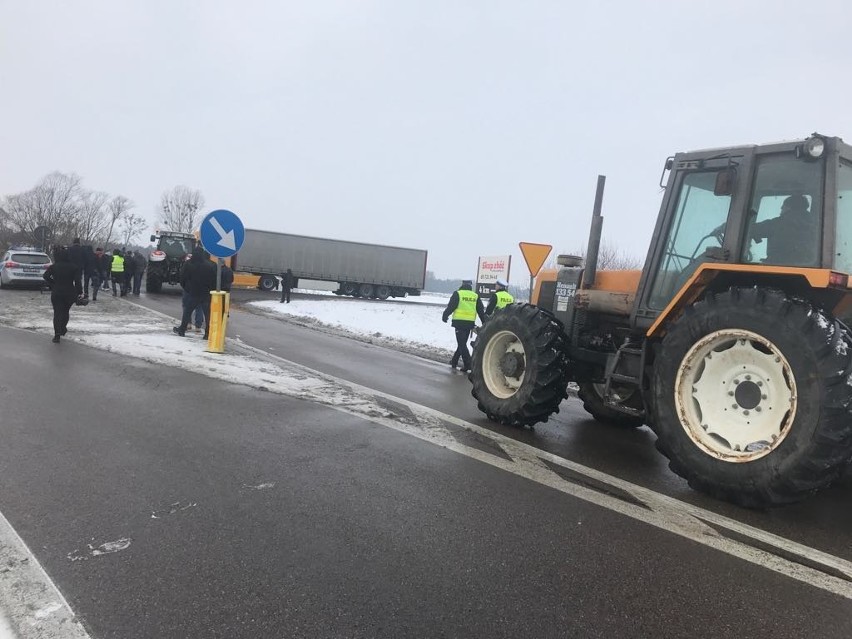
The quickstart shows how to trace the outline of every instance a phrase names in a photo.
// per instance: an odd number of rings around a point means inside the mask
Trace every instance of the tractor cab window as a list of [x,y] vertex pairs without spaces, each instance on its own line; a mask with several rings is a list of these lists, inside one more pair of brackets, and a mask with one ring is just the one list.
[[834,266],[835,270],[847,273],[852,273],[852,165],[842,162],[839,168],[837,184],[838,191],[836,213],[836,236]]
[[192,252],[192,243],[190,239],[185,238],[165,237],[161,237],[158,246],[161,251],[165,252],[169,258],[180,258]]
[[662,310],[705,259],[707,249],[720,246],[728,216],[731,200],[731,195],[714,195],[714,188],[719,170],[688,173],[682,179],[679,195],[648,303],[651,309]]
[[818,267],[821,261],[822,211],[821,197],[824,166],[822,162],[808,162],[787,154],[764,157],[758,164],[753,193],[747,217],[746,238],[742,259],[745,263],[758,263],[787,266]]

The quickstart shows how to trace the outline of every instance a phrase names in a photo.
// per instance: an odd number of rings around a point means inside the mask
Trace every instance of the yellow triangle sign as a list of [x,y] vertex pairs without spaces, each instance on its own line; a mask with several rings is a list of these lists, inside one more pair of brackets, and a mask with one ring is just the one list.
[[520,242],[519,246],[529,270],[531,277],[535,277],[540,271],[552,249],[551,245],[524,242]]

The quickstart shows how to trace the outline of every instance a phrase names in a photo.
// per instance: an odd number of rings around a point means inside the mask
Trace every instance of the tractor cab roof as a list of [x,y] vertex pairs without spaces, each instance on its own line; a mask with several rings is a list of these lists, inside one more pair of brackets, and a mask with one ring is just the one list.
[[679,152],[670,159],[679,161],[692,160],[705,160],[736,156],[757,152],[764,153],[785,152],[801,150],[812,140],[821,139],[829,146],[837,148],[842,156],[852,158],[852,146],[843,142],[842,137],[828,136],[817,133],[814,133],[806,138],[761,144],[741,145],[729,147],[718,147]]

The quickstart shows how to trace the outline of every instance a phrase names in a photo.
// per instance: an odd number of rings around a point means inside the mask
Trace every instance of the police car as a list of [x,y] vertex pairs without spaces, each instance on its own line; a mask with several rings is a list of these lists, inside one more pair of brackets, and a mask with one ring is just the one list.
[[0,265],[0,288],[6,288],[10,286],[40,286],[44,285],[43,274],[51,263],[51,259],[47,254],[32,247],[13,247],[4,253]]

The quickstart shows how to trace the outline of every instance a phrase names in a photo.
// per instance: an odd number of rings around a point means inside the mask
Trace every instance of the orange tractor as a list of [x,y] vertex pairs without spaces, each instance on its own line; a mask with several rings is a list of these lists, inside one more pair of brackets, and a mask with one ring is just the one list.
[[596,271],[604,178],[599,178],[587,260],[560,255],[558,269],[539,277],[533,304],[515,304],[502,310],[481,329],[473,355],[472,392],[480,408],[493,422],[532,426],[557,412],[571,382],[576,383],[585,409],[599,421],[629,428],[646,424],[658,435],[657,448],[670,459],[670,467],[696,489],[747,507],[764,507],[797,501],[834,481],[852,457],[852,334],[846,320],[852,316],[852,291],[848,288],[852,262],[852,148],[838,138],[815,135],[800,141],[680,153],[667,159],[665,193],[643,271]]

